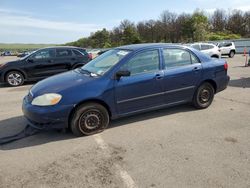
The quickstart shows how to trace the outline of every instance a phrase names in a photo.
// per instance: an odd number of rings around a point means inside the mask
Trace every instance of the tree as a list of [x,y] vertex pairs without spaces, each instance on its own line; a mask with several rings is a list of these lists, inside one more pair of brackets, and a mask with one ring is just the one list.
[[193,41],[203,41],[207,40],[208,28],[208,19],[204,14],[204,12],[197,10],[193,13],[191,21],[192,20],[193,37]]
[[215,10],[211,18],[210,23],[211,21],[212,31],[215,32],[221,32],[225,31],[226,28],[225,27],[227,22],[227,18],[224,10],[216,9],[218,10]]
[[227,28],[231,33],[235,34],[239,34],[244,36],[246,34],[245,31],[245,24],[243,16],[243,12],[239,10],[233,10],[232,14],[230,15],[228,19]]

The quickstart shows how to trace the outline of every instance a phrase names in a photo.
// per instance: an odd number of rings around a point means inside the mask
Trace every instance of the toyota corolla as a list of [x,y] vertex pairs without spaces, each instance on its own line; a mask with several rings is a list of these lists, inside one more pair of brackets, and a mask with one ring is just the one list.
[[201,109],[207,108],[212,102],[215,94],[225,89],[229,80],[227,73],[228,66],[225,60],[221,59],[212,59],[204,54],[194,49],[178,45],[156,44],[140,44],[134,45],[122,46],[108,51],[80,68],[48,78],[39,82],[32,87],[23,101],[23,112],[29,124],[34,127],[41,129],[62,128],[70,128],[76,136],[89,135],[102,131],[109,125],[109,120],[121,117],[126,116],[185,103],[192,103],[196,108]]

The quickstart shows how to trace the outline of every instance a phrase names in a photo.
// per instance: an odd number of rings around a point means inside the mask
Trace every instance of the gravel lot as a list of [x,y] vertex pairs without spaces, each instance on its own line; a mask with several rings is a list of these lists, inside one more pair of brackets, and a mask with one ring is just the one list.
[[[250,187],[250,67],[244,67],[244,57],[238,55],[231,59],[227,59],[229,66],[229,73],[231,80],[228,89],[216,95],[213,104],[206,110],[195,110],[192,106],[185,105],[143,114],[114,121],[108,129],[99,135],[77,138],[70,133],[62,133],[54,131],[41,133],[0,147],[0,187],[90,187],[94,188],[113,187],[140,187],[144,188],[151,187],[228,187]],[[17,88],[10,88],[0,84],[0,137],[13,134],[23,129],[25,125],[21,109],[22,99],[32,85],[28,84]],[[1,63],[16,57],[0,57]]]

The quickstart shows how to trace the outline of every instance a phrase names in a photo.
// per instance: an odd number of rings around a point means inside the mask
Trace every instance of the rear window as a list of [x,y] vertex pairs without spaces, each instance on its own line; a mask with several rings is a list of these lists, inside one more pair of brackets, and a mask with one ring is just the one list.
[[68,57],[72,56],[72,54],[71,50],[67,49],[57,49],[56,52],[56,56],[59,57]]

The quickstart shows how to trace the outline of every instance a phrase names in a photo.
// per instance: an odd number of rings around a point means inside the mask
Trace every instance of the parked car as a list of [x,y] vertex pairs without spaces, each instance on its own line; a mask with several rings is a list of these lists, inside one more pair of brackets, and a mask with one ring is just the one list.
[[111,49],[103,49],[105,50],[101,50],[101,51],[97,53],[98,56],[108,51],[109,50]]
[[195,44],[191,44],[190,46],[210,56],[210,57],[217,58],[221,58],[221,54],[220,50],[216,45],[209,43],[193,43]]
[[101,50],[97,49],[93,49],[90,51],[88,51],[89,56],[90,54],[91,59],[97,58],[96,57],[100,54],[97,54],[101,52]]
[[23,58],[0,65],[0,82],[5,82],[11,86],[18,86],[22,85],[25,81],[29,81],[40,80],[53,75],[80,67],[90,61],[89,55],[84,49],[75,47],[50,47],[48,48],[44,48],[37,51]]
[[233,58],[236,52],[236,50],[234,42],[221,42],[223,43],[218,43],[217,45],[220,50],[222,55],[227,55],[231,58]]
[[9,51],[5,51],[1,53],[1,56],[11,56],[13,54]]
[[16,56],[19,57],[24,57],[31,54],[33,52],[27,51],[20,53]]
[[79,69],[74,70],[48,78],[35,84],[24,99],[22,108],[24,115],[31,126],[41,129],[62,128],[70,128],[76,136],[89,135],[102,131],[108,126],[110,120],[147,111],[163,108],[180,104],[192,102],[195,107],[201,109],[207,108],[212,102],[215,94],[225,89],[229,81],[229,77],[227,74],[228,65],[224,59],[213,59],[194,49],[182,46],[161,44],[141,44],[124,46],[112,49],[101,55]]

